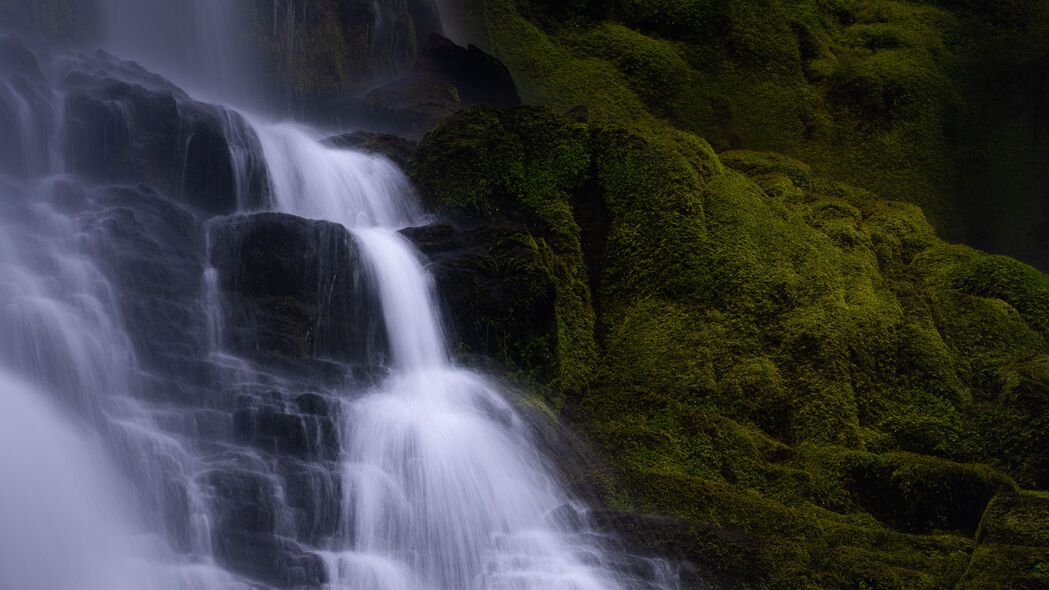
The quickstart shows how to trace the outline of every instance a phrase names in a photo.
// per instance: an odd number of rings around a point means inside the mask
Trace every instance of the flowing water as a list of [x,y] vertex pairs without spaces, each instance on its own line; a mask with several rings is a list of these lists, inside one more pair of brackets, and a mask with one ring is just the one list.
[[558,518],[556,510],[571,501],[533,444],[527,424],[485,378],[450,364],[430,279],[417,252],[396,230],[423,222],[404,176],[384,158],[323,148],[300,129],[290,126],[258,127],[273,179],[276,203],[284,212],[338,222],[352,230],[363,252],[371,280],[378,293],[390,345],[390,375],[375,390],[349,403],[343,435],[344,521],[327,561],[332,588],[421,589],[477,588],[535,590],[588,590],[619,588],[615,573],[607,567],[600,547],[571,532],[570,523]]
[[[148,73],[103,55],[73,56],[0,38],[0,50],[20,58],[0,62],[0,129],[20,142],[0,152],[0,496],[0,588],[27,590],[221,590],[299,588],[362,590],[667,590],[677,585],[675,573],[661,561],[629,556],[587,523],[586,508],[562,487],[527,418],[489,378],[456,365],[447,345],[428,264],[399,230],[428,223],[403,172],[384,157],[327,147],[310,128],[243,116],[232,109],[199,104]],[[229,2],[103,0],[107,47],[222,95],[243,56],[212,38],[229,25]],[[308,361],[260,355],[268,316],[290,304],[244,308],[246,267],[265,253],[251,240],[290,236],[329,245],[298,252],[287,276],[318,292],[319,304],[296,313],[320,313],[305,337]],[[345,333],[326,316],[348,308],[383,327],[382,345],[328,341]],[[329,225],[252,211],[264,208]],[[256,290],[284,287],[264,280]]]

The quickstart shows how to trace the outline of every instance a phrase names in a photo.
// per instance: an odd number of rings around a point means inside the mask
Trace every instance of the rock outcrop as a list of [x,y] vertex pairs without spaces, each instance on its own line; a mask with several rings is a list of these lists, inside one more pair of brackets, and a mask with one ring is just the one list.
[[312,221],[278,213],[260,213],[225,218],[214,222],[211,229],[210,262],[218,272],[226,326],[225,347],[248,358],[292,361],[315,358],[362,364],[381,360],[385,354],[385,334],[375,296],[367,287],[359,251],[353,236],[340,225],[328,222]]

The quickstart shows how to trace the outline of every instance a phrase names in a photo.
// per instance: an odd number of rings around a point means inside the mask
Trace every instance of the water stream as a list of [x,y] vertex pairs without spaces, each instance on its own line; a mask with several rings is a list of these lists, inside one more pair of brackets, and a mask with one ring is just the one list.
[[[613,537],[589,527],[586,508],[563,487],[551,458],[544,455],[527,418],[490,378],[456,365],[447,343],[428,264],[399,230],[429,223],[403,173],[385,157],[326,146],[319,131],[242,114],[235,108],[201,104],[145,70],[102,54],[69,54],[3,37],[0,51],[19,58],[0,62],[0,121],[20,142],[0,152],[0,393],[0,587],[22,590],[225,590],[295,588],[344,590],[669,590],[676,587],[675,574],[660,561],[631,557],[627,564]],[[312,357],[304,362],[257,356],[265,315],[294,305],[282,294],[245,316],[235,272],[258,254],[244,236],[262,226],[330,244],[314,251],[317,269],[291,267],[291,275],[323,281],[319,317],[362,294],[333,285],[357,285],[379,304],[369,317],[386,331],[381,353],[370,343],[362,368],[331,353],[354,343],[329,343],[318,353],[318,334],[344,334],[337,326],[316,325],[305,335]],[[103,0],[105,46],[213,97],[234,97],[251,86],[246,59],[229,41],[230,2]],[[339,276],[360,266],[361,282]],[[301,218],[264,217],[263,209]],[[263,281],[260,289],[283,287]]]

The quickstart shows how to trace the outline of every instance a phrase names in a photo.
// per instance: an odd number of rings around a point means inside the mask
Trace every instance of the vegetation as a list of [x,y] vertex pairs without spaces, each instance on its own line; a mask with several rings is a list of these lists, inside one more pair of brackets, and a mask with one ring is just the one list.
[[1011,2],[860,0],[634,0],[555,2],[544,0],[469,0],[476,38],[510,67],[526,101],[562,111],[585,104],[592,120],[649,127],[655,119],[706,138],[718,151],[743,148],[783,153],[809,163],[818,174],[857,184],[885,197],[921,205],[941,235],[1026,259],[1045,269],[1049,264],[1043,245],[1049,220],[1040,203],[1049,189],[1049,177],[1037,163],[1049,155],[1045,109],[1049,108],[1049,50],[1043,41],[1049,34],[1049,2]]
[[718,153],[692,133],[656,123],[648,130],[598,120],[582,124],[548,110],[476,108],[451,117],[424,139],[408,168],[435,208],[453,217],[516,222],[537,242],[549,245],[550,260],[571,279],[576,297],[557,296],[565,317],[584,317],[559,334],[559,367],[573,367],[559,384],[565,417],[596,446],[617,477],[601,489],[607,503],[623,511],[664,514],[688,523],[690,533],[667,529],[696,562],[747,588],[947,588],[983,580],[1010,552],[976,533],[991,526],[986,509],[1017,495],[1020,487],[1047,489],[1046,385],[1049,278],[1020,262],[941,241],[916,205],[879,199],[871,192],[817,175],[810,166],[781,154],[737,150]]
[[1039,162],[1049,145],[1038,139],[1049,104],[1046,79],[1049,3],[879,0],[573,0],[468,0],[475,37],[510,67],[525,102],[548,106],[550,111],[471,109],[444,122],[423,141],[410,171],[434,206],[450,216],[515,221],[533,236],[565,245],[551,250],[574,277],[589,277],[575,303],[592,305],[594,323],[584,322],[560,350],[582,367],[564,395],[563,416],[593,443],[616,477],[588,476],[608,504],[625,513],[670,515],[675,521],[629,521],[655,552],[680,555],[738,588],[1034,588],[1049,584],[1049,505],[1043,491],[1049,488],[1049,278],[1019,261],[943,241],[944,237],[1007,252],[1047,267],[1040,196],[1049,185]]

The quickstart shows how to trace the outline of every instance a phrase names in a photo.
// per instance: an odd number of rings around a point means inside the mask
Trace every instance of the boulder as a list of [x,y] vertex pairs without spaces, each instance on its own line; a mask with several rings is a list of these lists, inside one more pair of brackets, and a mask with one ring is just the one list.
[[248,358],[293,361],[305,359],[327,359],[368,365],[383,360],[385,353],[385,335],[375,295],[367,288],[357,243],[342,225],[274,213],[259,213],[222,219],[212,224],[210,262],[219,273],[219,286],[224,302],[225,348]]
[[376,121],[385,128],[412,136],[420,136],[434,127],[437,122],[469,105],[518,106],[521,102],[510,72],[502,62],[472,45],[465,49],[439,34],[432,34],[420,52],[413,71],[368,93],[365,98],[366,111],[372,121]]
[[458,90],[454,83],[438,75],[427,72],[412,73],[381,86],[368,93],[365,98],[365,110],[370,119],[378,121],[383,127],[392,131],[414,137],[420,136],[432,128],[442,119],[460,110],[463,106]]
[[248,124],[238,113],[217,106],[196,102],[165,80],[103,53],[64,61],[65,122],[64,151],[68,171],[97,182],[127,184],[146,183],[209,214],[227,214],[242,208],[258,207],[267,201],[269,182],[260,143]]
[[472,44],[465,48],[438,34],[432,34],[420,52],[415,68],[416,72],[429,72],[440,76],[452,82],[458,90],[463,104],[468,106],[482,104],[505,107],[521,105],[521,101],[509,70],[501,61]]

